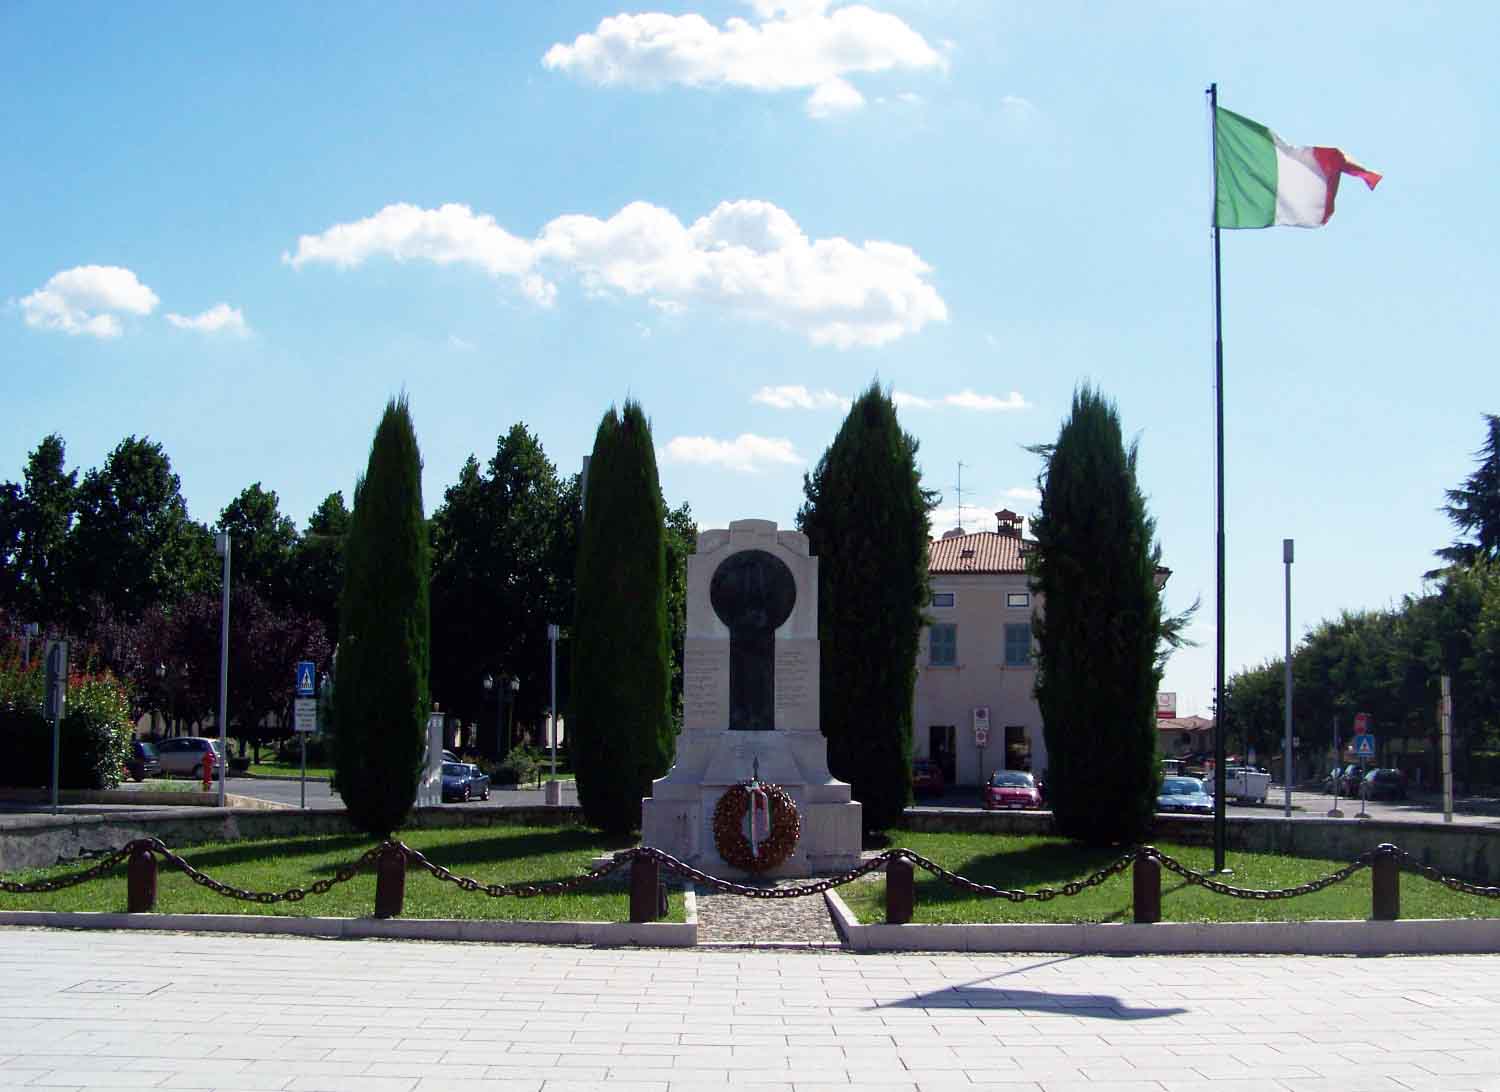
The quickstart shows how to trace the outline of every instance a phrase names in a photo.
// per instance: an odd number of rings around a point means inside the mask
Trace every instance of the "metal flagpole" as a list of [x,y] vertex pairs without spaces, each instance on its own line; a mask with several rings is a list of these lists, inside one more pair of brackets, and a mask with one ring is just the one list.
[[1214,872],[1224,872],[1226,833],[1225,797],[1226,788],[1225,751],[1225,535],[1222,313],[1221,302],[1220,229],[1217,215],[1218,199],[1217,120],[1217,84],[1213,82],[1208,90],[1214,163],[1213,176],[1213,246],[1214,270],[1215,350],[1216,494],[1216,560],[1217,564],[1216,669],[1214,749]]

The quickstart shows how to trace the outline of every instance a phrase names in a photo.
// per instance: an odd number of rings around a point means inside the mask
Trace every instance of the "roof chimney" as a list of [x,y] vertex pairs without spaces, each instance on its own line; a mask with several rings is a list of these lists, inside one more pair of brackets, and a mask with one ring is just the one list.
[[997,533],[1002,536],[1016,538],[1020,538],[1022,518],[1016,513],[1008,509],[1003,509],[995,513],[997,521]]

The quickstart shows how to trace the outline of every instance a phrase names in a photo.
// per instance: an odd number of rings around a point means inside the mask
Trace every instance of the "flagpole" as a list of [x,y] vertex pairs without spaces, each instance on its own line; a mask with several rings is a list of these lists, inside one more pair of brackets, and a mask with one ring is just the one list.
[[1216,510],[1216,588],[1217,593],[1215,718],[1214,735],[1214,872],[1225,873],[1226,816],[1225,812],[1226,770],[1225,722],[1226,718],[1225,686],[1225,521],[1224,482],[1223,356],[1220,252],[1220,229],[1218,220],[1217,83],[1212,83],[1208,89],[1214,166],[1213,171],[1213,238],[1215,338]]

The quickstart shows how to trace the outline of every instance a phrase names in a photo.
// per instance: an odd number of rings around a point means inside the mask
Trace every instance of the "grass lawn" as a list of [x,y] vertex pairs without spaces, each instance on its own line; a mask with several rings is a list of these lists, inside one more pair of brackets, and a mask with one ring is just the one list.
[[[1081,880],[1119,857],[1121,851],[1086,849],[1059,838],[969,834],[930,834],[896,830],[889,833],[892,847],[904,847],[970,879],[997,886],[1031,891]],[[1054,923],[1132,921],[1132,871],[1126,871],[1075,896],[1017,903],[1003,899],[969,895],[917,868],[914,923]],[[1366,868],[1345,882],[1311,895],[1268,901],[1241,899],[1215,894],[1162,869],[1162,918],[1166,921],[1368,920],[1371,912],[1371,871]],[[1235,873],[1223,879],[1237,887],[1268,889],[1290,887],[1335,872],[1348,861],[1231,852],[1225,862]],[[1402,918],[1500,917],[1500,901],[1457,893],[1405,871],[1400,880]],[[838,890],[862,924],[884,922],[884,874],[877,873]],[[1190,868],[1204,873],[1213,867],[1212,848],[1159,843],[1156,848]]]
[[[410,831],[401,838],[435,863],[485,883],[561,880],[580,874],[595,856],[631,846],[630,840],[615,840],[579,827],[530,827],[500,825],[491,827]],[[256,891],[280,891],[328,877],[376,844],[361,836],[321,836],[210,844],[177,851],[192,865],[221,882]],[[497,899],[464,891],[419,869],[408,873],[403,917],[523,920],[628,921],[627,869],[622,870],[578,893]],[[321,896],[263,906],[221,896],[193,883],[184,873],[161,863],[156,910],[165,913],[224,913],[363,918],[373,913],[375,878],[371,870]],[[126,867],[123,862],[106,877],[52,893],[32,895],[0,894],[0,910],[124,911],[126,907]],[[24,882],[81,871],[83,863],[9,874],[4,879]],[[681,894],[670,890],[668,921],[684,921]]]
[[[248,772],[254,776],[284,778],[300,778],[302,771],[300,762],[284,763],[269,761],[258,763],[251,763]],[[327,779],[332,776],[332,767],[309,765],[306,772],[309,779],[316,778]]]

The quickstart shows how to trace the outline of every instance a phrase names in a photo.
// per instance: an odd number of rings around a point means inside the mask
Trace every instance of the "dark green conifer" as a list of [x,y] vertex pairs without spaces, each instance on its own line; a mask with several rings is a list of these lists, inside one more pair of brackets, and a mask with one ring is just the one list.
[[804,483],[805,501],[796,518],[819,562],[820,724],[828,742],[829,767],[834,776],[851,783],[853,796],[862,803],[865,829],[878,832],[896,823],[910,799],[912,714],[918,642],[929,595],[927,549],[932,496],[922,489],[916,460],[917,440],[900,429],[892,399],[875,382],[855,401],[834,440]]
[[664,514],[650,427],[638,403],[627,401],[621,413],[612,406],[599,425],[588,471],[577,566],[571,717],[568,724],[570,753],[576,772],[579,800],[589,824],[611,833],[629,833],[641,825],[641,800],[650,793],[652,780],[665,774],[674,754]]
[[429,539],[421,498],[421,458],[405,396],[388,404],[373,441],[366,472],[357,484],[345,547],[345,577],[340,603],[340,636],[336,669],[336,784],[355,826],[375,837],[387,838],[406,818],[414,802],[423,757],[429,701]]
[[1045,457],[1038,514],[1030,526],[1036,542],[1031,569],[1041,603],[1034,625],[1037,648],[1036,696],[1042,717],[1048,757],[1047,792],[1059,832],[1096,846],[1139,840],[1149,831],[1159,780],[1154,701],[1160,676],[1159,647],[1170,640],[1155,579],[1159,557],[1153,523],[1136,478],[1137,445],[1125,446],[1116,406],[1086,385],[1075,393],[1070,416],[1063,424],[1055,445],[1037,450]]

